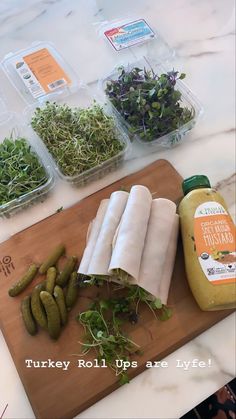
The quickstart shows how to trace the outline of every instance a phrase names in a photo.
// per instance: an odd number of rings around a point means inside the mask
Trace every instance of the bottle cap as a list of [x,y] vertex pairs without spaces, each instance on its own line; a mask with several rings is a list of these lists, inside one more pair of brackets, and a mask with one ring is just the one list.
[[203,175],[195,175],[185,179],[184,180],[182,184],[182,187],[184,195],[188,194],[190,191],[195,189],[202,188],[211,188],[211,185],[209,180],[207,176]]

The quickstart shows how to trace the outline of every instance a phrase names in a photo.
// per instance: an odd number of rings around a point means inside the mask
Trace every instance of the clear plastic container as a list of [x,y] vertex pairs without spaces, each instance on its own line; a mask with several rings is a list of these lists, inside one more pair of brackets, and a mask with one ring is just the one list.
[[[50,166],[44,163],[38,152],[37,147],[35,147],[32,141],[26,134],[22,126],[17,119],[16,115],[14,113],[10,113],[6,110],[0,114],[0,143],[2,143],[5,138],[11,137],[14,141],[19,138],[25,138],[26,142],[30,145],[32,152],[36,154],[38,160],[44,169],[46,173],[47,180],[44,184],[34,189],[27,193],[23,194],[17,198],[10,201],[1,205],[0,206],[0,217],[4,217],[7,218],[14,214],[23,208],[25,208],[39,200],[41,201],[45,199],[45,198],[54,186],[54,179],[53,172]],[[3,165],[4,165],[4,160],[2,161]]]
[[28,103],[34,103],[43,99],[52,93],[59,92],[66,95],[73,92],[77,87],[79,83],[76,74],[72,69],[65,61],[51,42],[42,42],[38,41],[33,43],[27,48],[13,52],[8,53],[4,58],[1,63],[2,68],[12,84],[18,91],[23,99]]
[[7,113],[7,108],[3,99],[0,96],[0,117],[3,121],[6,117],[7,116],[3,116]]
[[[99,54],[99,65],[102,69],[103,73],[102,75],[98,74],[97,78],[102,78],[107,73],[113,70],[114,66],[119,67],[119,65],[127,64],[142,59],[142,57],[147,56],[155,58],[157,55],[163,64],[164,63],[170,60],[172,61],[175,55],[175,51],[169,46],[158,31],[158,25],[151,24],[140,16],[134,14],[107,21],[100,22],[97,29]],[[125,41],[124,45],[115,45],[108,36],[108,32],[114,32],[115,27],[120,34],[127,37],[128,32],[131,36],[130,42]],[[142,36],[136,26],[130,32],[130,25],[135,24],[138,22],[145,22],[149,27],[153,34],[152,36]],[[117,32],[114,36],[115,38],[118,34]],[[128,30],[124,29],[129,26]]]
[[[160,148],[170,148],[180,143],[185,135],[193,128],[197,121],[203,110],[201,105],[197,98],[181,80],[177,80],[175,87],[175,90],[179,90],[181,93],[181,103],[182,107],[187,107],[192,113],[192,118],[186,123],[180,126],[179,128],[172,131],[151,141],[146,141],[140,137],[137,133],[133,134],[131,126],[111,102],[109,97],[105,91],[108,80],[117,80],[119,74],[117,66],[108,76],[99,82],[99,89],[105,96],[113,113],[119,118],[122,124],[132,141],[136,141],[149,147],[154,151]],[[134,68],[137,67],[141,69],[152,70],[158,75],[173,70],[173,65],[168,69],[159,62],[149,57],[144,57],[136,61],[132,61],[128,66],[127,63],[123,65],[125,71],[130,71]]]
[[106,114],[112,116],[114,120],[115,130],[118,139],[121,144],[123,144],[123,149],[118,154],[96,166],[79,174],[72,176],[65,175],[55,159],[49,151],[41,138],[34,131],[31,125],[31,120],[37,107],[44,108],[46,101],[55,102],[61,105],[65,104],[72,108],[86,108],[93,104],[95,99],[100,106],[102,104],[94,96],[88,87],[82,85],[72,94],[68,94],[66,97],[56,93],[46,97],[45,99],[38,104],[31,105],[26,108],[24,113],[30,135],[34,136],[40,144],[44,151],[44,154],[48,156],[52,165],[58,176],[62,180],[76,186],[83,186],[90,182],[97,180],[103,177],[120,166],[124,160],[130,146],[129,138],[122,128],[119,122],[112,114],[112,113],[107,106],[103,107]]

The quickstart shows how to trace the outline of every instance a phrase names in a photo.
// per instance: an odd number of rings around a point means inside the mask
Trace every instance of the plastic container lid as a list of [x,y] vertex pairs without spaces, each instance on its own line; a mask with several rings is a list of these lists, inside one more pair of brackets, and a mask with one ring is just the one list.
[[0,96],[0,116],[6,112],[7,111],[6,106],[4,101]]
[[195,189],[202,188],[211,188],[211,185],[209,180],[207,176],[203,175],[194,175],[190,177],[185,179],[182,184],[182,187],[184,195],[188,194],[190,191]]
[[0,97],[0,126],[1,128],[1,124],[5,122],[6,118],[7,120],[9,116],[7,109],[7,107],[4,100]]
[[50,95],[57,93],[58,94],[68,94],[73,92],[76,87],[80,84],[75,73],[72,69],[65,61],[52,44],[47,42],[35,42],[27,48],[6,55],[1,63],[2,68],[12,84],[18,91],[26,103],[30,104],[44,100]]
[[137,60],[148,54],[149,56],[153,53],[155,57],[157,56],[163,62],[170,59],[175,55],[175,51],[168,45],[157,30],[144,19],[137,16],[127,16],[121,19],[116,19],[109,21],[105,21],[100,24],[98,32],[100,37],[104,39],[110,51],[110,54],[115,53],[116,59],[116,64],[118,64],[122,56],[126,62],[132,63],[132,62]]

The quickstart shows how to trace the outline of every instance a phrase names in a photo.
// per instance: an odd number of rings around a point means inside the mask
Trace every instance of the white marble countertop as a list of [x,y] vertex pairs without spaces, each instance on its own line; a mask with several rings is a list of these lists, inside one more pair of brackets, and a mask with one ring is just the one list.
[[[103,20],[119,19],[124,17],[137,18],[145,18],[162,36],[177,53],[172,65],[188,74],[186,81],[204,106],[204,115],[197,125],[188,135],[183,144],[173,149],[146,155],[138,153],[119,170],[85,188],[74,189],[58,181],[52,196],[43,203],[38,204],[8,220],[0,220],[0,241],[4,240],[18,231],[55,212],[57,208],[69,206],[86,196],[116,180],[145,166],[156,159],[164,158],[171,162],[183,177],[203,173],[209,176],[212,184],[218,187],[226,199],[231,213],[235,216],[234,202],[235,171],[234,84],[234,0],[206,0],[121,0],[117,2],[102,0],[0,0],[0,60],[9,52],[26,47],[35,40],[52,41],[82,80],[89,83],[105,75],[118,61],[118,56],[111,52],[97,34],[98,23]],[[79,415],[78,418],[178,418],[217,389],[235,377],[235,316],[231,315],[167,357],[168,367],[148,370],[137,377],[128,385],[124,386]],[[0,335],[0,369],[1,373],[0,388],[0,418],[5,408],[3,418],[33,418],[34,415],[2,335]],[[0,69],[0,95],[5,98],[10,109],[18,113],[26,106]],[[196,358],[205,361],[211,360],[211,366],[206,368],[191,368],[185,370],[176,366],[177,360],[190,361]]]

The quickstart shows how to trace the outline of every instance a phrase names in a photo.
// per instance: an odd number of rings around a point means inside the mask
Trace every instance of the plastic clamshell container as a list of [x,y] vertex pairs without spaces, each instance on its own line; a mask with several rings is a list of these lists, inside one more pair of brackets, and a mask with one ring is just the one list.
[[[33,43],[27,48],[13,52],[8,53],[4,58],[1,63],[2,68],[8,78],[13,85],[27,104],[34,103],[44,97],[46,97],[52,93],[60,91],[66,95],[74,91],[77,87],[79,83],[76,75],[71,67],[69,66],[56,49],[53,44],[49,42],[38,41]],[[44,55],[41,59],[41,70],[42,81],[35,78],[33,66],[35,61],[33,60],[40,59],[35,55],[44,52]],[[47,76],[50,72],[53,68],[56,79],[51,83],[47,84]],[[63,74],[62,78],[57,79],[56,74]]]
[[[44,149],[44,153],[50,160],[50,162],[58,176],[62,180],[72,185],[79,186],[83,186],[95,180],[97,180],[103,177],[120,166],[124,160],[130,146],[129,138],[116,118],[106,105],[104,106],[92,94],[88,86],[81,86],[72,94],[68,94],[65,98],[65,95],[60,93],[56,93],[49,96],[38,103],[27,107],[24,112],[30,134],[35,136],[40,145]],[[117,138],[124,147],[118,154],[98,165],[77,175],[72,176],[68,176],[63,173],[56,161],[40,137],[34,131],[31,125],[31,120],[37,107],[43,108],[47,101],[54,102],[61,105],[65,104],[72,108],[86,108],[90,106],[94,103],[94,99],[100,105],[102,105],[105,113],[113,117],[114,121],[115,131],[117,135]]]
[[26,142],[30,145],[32,152],[37,155],[38,160],[45,170],[47,178],[47,181],[42,185],[34,189],[27,193],[23,194],[17,198],[10,201],[4,204],[0,205],[0,217],[7,218],[24,208],[28,207],[28,206],[33,204],[39,200],[41,201],[44,200],[54,186],[54,177],[53,172],[49,164],[45,164],[40,155],[37,146],[34,145],[31,139],[28,138],[21,124],[18,122],[17,117],[14,113],[5,112],[5,113],[0,114],[0,143],[2,143],[5,138],[11,137],[14,141],[20,137],[25,138]]
[[[115,19],[108,21],[101,22],[97,30],[100,43],[98,44],[100,59],[102,58],[104,64],[103,67],[103,74],[109,73],[116,65],[116,68],[125,63],[130,63],[134,61],[142,59],[143,56],[153,57],[158,56],[162,63],[173,59],[175,52],[167,43],[156,28],[152,26],[149,22],[137,15],[130,16],[127,16],[121,19]],[[152,31],[154,36],[147,39],[145,36],[141,37],[135,37],[135,31],[131,32],[131,42],[126,42],[126,46],[124,46],[119,50],[115,49],[114,44],[110,42],[110,38],[106,35],[109,31],[114,32],[114,28],[120,29],[120,33],[125,36],[129,34],[121,28],[131,25],[141,21],[146,23]]]
[[7,108],[3,99],[0,96],[0,119],[4,120],[7,116],[5,115],[7,112]]
[[[181,91],[181,103],[182,107],[186,107],[192,111],[193,116],[190,121],[182,125],[177,129],[171,131],[164,135],[150,141],[146,141],[143,139],[136,133],[135,134],[131,132],[132,127],[115,107],[108,96],[105,91],[108,80],[117,80],[119,75],[117,67],[110,74],[99,83],[99,89],[105,96],[113,113],[118,117],[129,136],[134,143],[136,141],[142,144],[153,149],[153,151],[160,148],[170,148],[179,144],[187,133],[194,127],[199,117],[202,113],[203,109],[200,103],[196,97],[185,84],[181,80],[177,80],[175,87],[175,89]],[[168,71],[160,62],[144,57],[141,59],[133,62],[127,65],[123,65],[125,71],[130,71],[136,67],[143,69],[150,70],[152,69],[157,75],[164,73],[173,69],[173,65]]]

